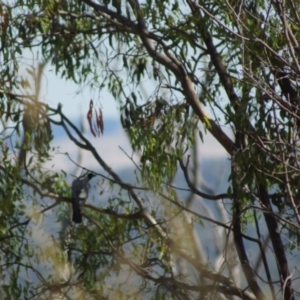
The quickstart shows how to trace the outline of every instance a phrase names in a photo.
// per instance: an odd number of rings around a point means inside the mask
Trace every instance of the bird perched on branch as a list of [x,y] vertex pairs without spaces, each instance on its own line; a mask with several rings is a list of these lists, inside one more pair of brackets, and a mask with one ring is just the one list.
[[76,223],[81,223],[82,219],[82,207],[88,197],[90,185],[89,187],[89,183],[90,179],[94,177],[96,175],[92,173],[88,173],[74,180],[72,184],[72,202],[73,214],[72,221]]

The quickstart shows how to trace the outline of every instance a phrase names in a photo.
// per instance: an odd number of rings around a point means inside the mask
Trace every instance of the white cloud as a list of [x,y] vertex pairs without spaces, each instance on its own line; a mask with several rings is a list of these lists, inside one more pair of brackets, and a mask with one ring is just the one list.
[[[116,129],[104,134],[103,136],[95,138],[88,132],[86,132],[85,137],[87,137],[103,160],[111,167],[115,170],[130,167],[132,167],[132,162],[120,148],[121,147],[130,157],[132,153],[130,144],[126,135],[122,129],[118,125]],[[59,146],[59,153],[56,154],[53,162],[55,165],[54,169],[63,169],[68,172],[74,170],[76,166],[73,163],[67,156],[62,153],[66,153],[76,162],[78,162],[79,155],[79,151],[81,151],[81,157],[80,164],[86,168],[96,171],[101,168],[96,160],[89,151],[80,149],[71,141],[64,132],[60,137],[55,139],[52,146]]]
[[[201,130],[203,134],[203,144],[199,137],[199,150],[201,155],[208,157],[224,157],[229,156],[227,152],[217,140],[213,137],[211,133],[207,132],[205,135],[203,128]],[[223,128],[223,130],[232,140],[232,131],[228,128]]]

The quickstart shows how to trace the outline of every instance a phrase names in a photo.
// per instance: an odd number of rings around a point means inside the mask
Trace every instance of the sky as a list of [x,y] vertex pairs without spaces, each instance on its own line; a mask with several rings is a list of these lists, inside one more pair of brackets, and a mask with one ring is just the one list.
[[[78,126],[82,121],[85,129],[85,135],[98,151],[98,152],[108,165],[115,169],[122,169],[132,167],[132,161],[124,154],[124,150],[130,157],[132,152],[128,138],[120,123],[120,118],[117,103],[108,92],[104,90],[99,93],[91,92],[88,86],[82,88],[74,82],[65,80],[56,75],[54,68],[48,64],[43,70],[42,83],[39,100],[44,102],[55,108],[60,102],[62,105],[62,111],[68,118]],[[68,157],[62,153],[68,153],[73,160],[77,161],[78,157],[78,148],[69,139],[63,129],[57,126],[53,128],[54,130],[54,137],[53,146],[60,147],[59,151],[56,151],[54,162],[56,167],[68,171],[74,170],[74,165]],[[102,108],[104,120],[104,132],[103,136],[95,138],[90,132],[86,116],[91,98],[94,102],[94,107],[98,108]],[[200,142],[199,150],[202,156],[207,157],[226,157],[226,152],[210,134],[204,135],[204,143]],[[86,151],[82,151],[82,164],[87,168],[95,169],[93,168],[99,168],[93,157]],[[20,69],[20,76],[26,77],[29,80],[31,80],[26,69],[32,66],[37,67],[38,62],[26,58],[26,63]]]
[[[54,67],[47,64],[43,71],[42,87],[40,95],[40,101],[46,102],[50,105],[55,107],[60,102],[63,106],[63,110],[65,114],[71,119],[79,117],[81,111],[86,111],[89,106],[90,99],[92,99],[100,106],[101,106],[107,118],[116,118],[118,114],[117,108],[116,104],[108,93],[104,91],[102,96],[100,92],[100,99],[90,92],[88,86],[84,88],[80,88],[80,86],[70,80],[68,81],[64,79],[59,78],[55,73]],[[29,78],[27,73],[25,67],[22,68],[20,72],[21,75]],[[34,63],[34,66],[37,66],[37,63]]]

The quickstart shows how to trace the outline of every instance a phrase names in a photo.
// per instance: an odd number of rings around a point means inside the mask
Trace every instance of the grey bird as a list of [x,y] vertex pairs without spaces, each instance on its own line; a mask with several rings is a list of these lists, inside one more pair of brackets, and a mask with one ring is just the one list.
[[90,179],[94,177],[96,175],[92,173],[88,173],[74,180],[72,184],[72,204],[73,212],[72,221],[76,223],[77,224],[82,222],[82,207],[88,197],[90,185],[89,184]]

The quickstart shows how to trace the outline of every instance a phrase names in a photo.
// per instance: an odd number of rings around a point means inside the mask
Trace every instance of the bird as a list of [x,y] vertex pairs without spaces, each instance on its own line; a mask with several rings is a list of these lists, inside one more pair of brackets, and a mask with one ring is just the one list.
[[81,223],[82,221],[82,207],[88,197],[90,185],[89,184],[90,179],[97,175],[94,174],[89,172],[84,175],[77,178],[72,182],[72,206],[73,212],[72,221],[77,224]]

